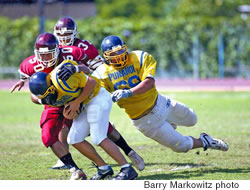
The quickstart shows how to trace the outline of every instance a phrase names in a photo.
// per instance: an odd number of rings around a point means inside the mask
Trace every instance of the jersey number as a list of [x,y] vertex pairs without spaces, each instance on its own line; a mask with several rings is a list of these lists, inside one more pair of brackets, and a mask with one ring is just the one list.
[[[124,86],[129,85],[130,88],[132,88],[138,85],[141,81],[139,77],[140,76],[135,75],[133,76],[131,76],[128,80],[128,82],[124,80],[122,80],[114,84],[114,90],[118,90],[119,86],[123,85]],[[123,88],[126,89],[130,89],[128,88]]]
[[[72,53],[73,49],[69,47],[66,47],[61,49],[62,51],[62,53]],[[63,56],[63,59],[66,60],[72,60],[73,62],[74,59],[72,55],[66,55],[68,56]]]
[[[45,65],[40,64],[36,64],[38,65],[34,66],[34,71],[36,72],[43,71],[45,67],[43,66]],[[31,64],[33,64],[37,62],[37,60],[35,56],[34,58],[30,59],[29,62]]]

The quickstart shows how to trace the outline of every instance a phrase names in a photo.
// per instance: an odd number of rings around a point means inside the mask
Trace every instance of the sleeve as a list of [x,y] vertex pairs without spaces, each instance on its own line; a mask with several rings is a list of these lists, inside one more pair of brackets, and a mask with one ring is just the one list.
[[72,54],[75,61],[85,63],[87,60],[87,55],[83,49],[73,46],[70,47],[73,49]]
[[85,49],[85,52],[89,60],[90,59],[95,59],[99,54],[99,53],[96,47],[92,44],[85,40],[84,43],[89,47]]
[[20,75],[20,79],[23,80],[24,80],[28,79],[31,75],[35,73],[33,64],[37,63],[36,62],[35,57],[33,56],[31,56],[27,58],[22,61],[22,63],[21,63],[18,71]]
[[105,76],[105,74],[102,74],[104,68],[105,67],[101,66],[97,68],[91,75],[97,78],[98,79],[100,79],[101,86],[105,88],[107,91],[111,93],[112,91],[109,85],[107,84],[109,84],[108,80]]
[[143,59],[142,64],[142,66],[140,72],[140,77],[143,81],[144,80],[149,77],[152,78],[154,78],[155,74],[156,67],[157,63],[153,56],[145,52],[142,58]]
[[88,79],[88,76],[86,75],[82,72],[78,73],[73,74],[75,75],[75,78],[78,82],[78,87],[83,88],[85,87]]

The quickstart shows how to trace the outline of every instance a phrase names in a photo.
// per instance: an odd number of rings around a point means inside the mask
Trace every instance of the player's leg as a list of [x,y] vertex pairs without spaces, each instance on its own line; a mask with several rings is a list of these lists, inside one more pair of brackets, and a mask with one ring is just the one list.
[[67,150],[69,150],[69,146],[67,142],[67,137],[69,132],[69,128],[65,126],[64,125],[59,133],[58,138],[59,140]]
[[60,109],[55,108],[51,108],[46,106],[45,109],[42,114],[41,118],[40,125],[42,129],[42,139],[43,143],[46,147],[50,147],[51,149],[54,153],[64,164],[69,166],[70,169],[75,168],[77,173],[79,174],[79,179],[86,179],[86,175],[80,170],[74,161],[70,153],[69,152],[59,140],[58,135],[63,125],[63,117],[61,113],[60,114]]
[[[172,99],[171,98],[171,103],[169,111],[167,117],[167,121],[171,123],[172,124],[183,126],[194,126],[197,122],[197,117],[194,111],[188,107],[184,104],[179,102]],[[193,149],[203,147],[204,149],[205,150],[209,148],[218,150],[227,151],[228,149],[228,145],[223,141],[219,139],[214,138],[205,133],[201,133],[200,138],[196,138],[192,137],[193,139]]]
[[[69,130],[69,129],[65,124],[59,133],[58,138],[59,140],[68,151],[69,151],[69,146],[67,142],[67,137]],[[59,158],[57,162],[53,167],[52,165],[51,169],[70,169],[68,165],[65,165]]]
[[185,126],[189,127],[190,126],[194,126],[197,122],[197,117],[194,111],[184,104],[175,100],[166,98],[167,97],[161,97],[166,99],[166,101],[170,101],[169,111],[167,115],[166,116],[166,120],[170,123],[179,126]]
[[78,117],[74,120],[72,126],[68,135],[68,143],[73,145],[78,151],[96,164],[98,168],[98,170],[97,174],[93,177],[90,179],[103,179],[113,175],[113,171],[111,167],[107,164],[105,162],[101,157],[96,151],[94,147],[85,140],[85,139],[89,134],[90,131],[89,126],[87,119],[87,115],[85,110],[82,110]]
[[133,179],[137,177],[138,175],[136,172],[126,160],[118,148],[111,140],[107,138],[107,134],[109,122],[109,115],[111,110],[112,104],[111,98],[108,92],[103,88],[101,88],[99,93],[96,97],[92,99],[88,105],[86,107],[87,115],[87,119],[89,123],[90,127],[90,133],[91,139],[94,144],[98,145],[111,157],[121,166],[121,170],[119,175],[114,178],[120,177],[118,178],[120,179]]
[[[141,121],[133,121],[137,129],[143,133],[146,136],[167,147],[171,148],[173,151],[178,152],[186,152],[192,149],[193,145],[193,140],[192,138],[188,136],[184,136],[176,131],[171,125],[171,124],[166,121],[165,121],[159,125],[155,124],[153,115],[151,115],[146,119]],[[147,121],[151,121],[148,124]]]
[[108,134],[108,138],[114,142],[118,147],[120,147],[129,158],[132,162],[135,167],[140,171],[141,171],[145,168],[145,164],[143,158],[136,153],[127,143],[120,133],[117,130],[114,125],[109,122]]
[[[137,120],[132,120],[137,129],[138,129],[146,136],[153,139],[161,144],[170,148],[176,152],[186,152],[191,149],[205,147],[205,141],[200,138],[196,138],[188,136],[184,136],[176,131],[169,122],[177,124],[182,125],[190,126],[195,124],[197,120],[195,113],[183,104],[178,103],[163,96],[159,95],[157,101],[156,105],[151,113]],[[220,142],[220,146],[226,146],[226,145]],[[183,115],[183,121],[180,119]]]

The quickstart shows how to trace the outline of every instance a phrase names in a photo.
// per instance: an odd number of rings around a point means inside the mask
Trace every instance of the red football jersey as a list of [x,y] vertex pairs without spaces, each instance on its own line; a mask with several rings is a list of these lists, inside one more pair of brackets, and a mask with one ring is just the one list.
[[99,53],[97,49],[92,43],[87,40],[82,40],[78,38],[76,38],[73,45],[74,46],[78,47],[83,49],[87,55],[89,59],[94,59],[97,55],[98,57]]
[[50,73],[54,68],[55,67],[63,61],[68,59],[71,60],[78,61],[76,62],[85,64],[89,59],[91,59],[95,58],[96,54],[92,53],[90,53],[81,48],[73,46],[66,46],[62,48],[60,46],[59,51],[58,62],[54,66],[49,68],[45,68],[43,64],[39,63],[36,59],[35,55],[33,55],[25,59],[21,64],[19,68],[20,78],[24,80],[28,78],[33,74],[36,72],[42,71],[43,72]]
[[[76,38],[73,45],[81,48],[84,49],[87,54],[89,58],[89,60],[85,63],[86,67],[87,65],[91,71],[93,71],[104,62],[104,59],[100,56],[98,51],[96,47],[90,42],[87,40],[82,40],[78,38]],[[91,56],[91,57],[89,56],[90,54]]]

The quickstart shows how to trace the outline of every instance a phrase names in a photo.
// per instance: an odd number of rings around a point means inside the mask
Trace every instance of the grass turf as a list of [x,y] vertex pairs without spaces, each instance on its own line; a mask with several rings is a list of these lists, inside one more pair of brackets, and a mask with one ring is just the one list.
[[[187,180],[250,180],[250,92],[170,92],[168,96],[184,103],[196,111],[198,118],[198,124],[194,127],[178,127],[177,130],[183,134],[198,137],[201,132],[206,132],[215,137],[220,138],[228,142],[230,148],[228,152],[223,152],[212,150],[204,151],[201,149],[192,150],[187,153],[176,153],[160,145],[143,135],[133,127],[125,113],[114,104],[112,110],[110,120],[115,123],[117,128],[131,146],[143,157],[146,164],[145,170],[139,173],[138,180],[172,180],[176,179]],[[0,91],[0,98],[1,102],[0,111],[0,127],[1,131],[0,136],[0,180],[9,180],[58,179],[67,179],[71,176],[68,171],[60,171],[50,170],[49,168],[56,163],[57,159],[53,154],[51,150],[44,147],[41,141],[39,122],[43,106],[36,105],[31,102],[27,92],[15,92],[13,95],[6,91]],[[90,161],[71,147],[70,150],[76,162],[85,172],[90,179],[96,172]],[[119,166],[101,149],[97,147],[98,151],[106,161],[113,166],[115,173],[119,172]],[[167,93],[161,92],[166,95]]]

